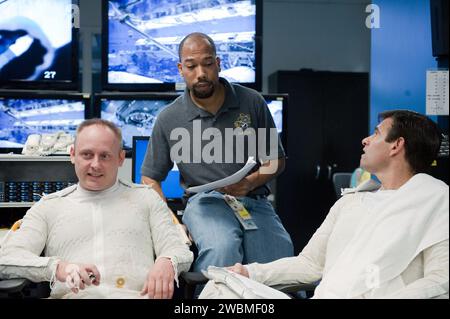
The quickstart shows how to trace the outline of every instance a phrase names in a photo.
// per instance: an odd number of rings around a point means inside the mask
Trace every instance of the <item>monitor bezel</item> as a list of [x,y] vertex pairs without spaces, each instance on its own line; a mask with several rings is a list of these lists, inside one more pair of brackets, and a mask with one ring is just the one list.
[[[108,4],[109,0],[102,0],[102,52],[101,81],[103,90],[118,91],[133,91],[137,92],[142,91],[153,92],[172,91],[176,91],[176,83],[108,83],[108,70],[109,62],[108,58],[109,46],[109,35]],[[253,0],[256,6],[255,19],[255,81],[250,83],[236,83],[259,91],[261,91],[262,85],[262,30],[263,0]]]
[[283,98],[282,111],[282,131],[280,134],[280,138],[284,149],[287,156],[287,142],[288,120],[288,114],[289,98],[289,94],[285,93],[269,93],[267,94],[262,94],[262,95],[265,100],[270,99],[274,100],[275,99],[279,98]]
[[[132,170],[132,175],[131,173],[132,178],[132,182],[135,183],[136,173],[135,175],[136,165],[136,154],[135,149],[136,151],[136,145],[137,141],[144,140],[148,142],[151,138],[150,136],[133,136],[132,145],[132,166],[131,164]],[[166,197],[166,201],[173,203],[180,203],[182,202],[183,194],[182,197],[176,197],[170,198],[172,197]],[[181,184],[180,187],[182,188]]]
[[[57,90],[67,90],[80,91],[79,66],[79,28],[72,26],[72,39],[71,44],[72,48],[71,53],[71,58],[72,78],[68,80],[41,80],[43,79],[35,80],[0,80],[0,90],[9,89],[34,89]],[[71,0],[73,5],[79,6],[79,0]]]
[[137,141],[146,140],[147,142],[150,140],[150,136],[133,136],[132,143],[132,173],[131,175],[133,184],[134,183],[138,183],[135,181],[136,175],[135,171],[136,167],[136,147]]
[[[0,90],[0,99],[50,99],[48,100],[56,99],[60,99],[82,101],[85,107],[84,114],[84,119],[88,119],[92,117],[91,94],[86,93],[72,92],[50,91],[32,91],[24,90],[6,91]],[[17,154],[21,153],[22,149],[18,147],[8,148],[4,148],[0,147],[0,153],[13,153]]]

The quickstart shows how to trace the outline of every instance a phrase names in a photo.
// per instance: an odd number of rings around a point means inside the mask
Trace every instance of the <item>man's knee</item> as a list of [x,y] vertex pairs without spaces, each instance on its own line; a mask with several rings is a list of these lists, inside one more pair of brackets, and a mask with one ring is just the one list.
[[243,250],[241,244],[235,243],[235,244],[224,242],[216,242],[206,247],[198,247],[199,251],[198,261],[202,264],[212,265],[220,267],[227,266],[231,266],[238,262],[242,262],[243,258]]

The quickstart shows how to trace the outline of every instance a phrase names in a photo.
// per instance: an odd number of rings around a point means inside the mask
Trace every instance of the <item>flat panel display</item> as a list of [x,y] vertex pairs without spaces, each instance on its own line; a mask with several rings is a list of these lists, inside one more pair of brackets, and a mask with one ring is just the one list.
[[49,94],[19,93],[0,93],[0,152],[5,152],[9,151],[18,152],[23,148],[29,134],[41,134],[54,133],[61,131],[75,135],[77,126],[86,118],[89,112],[89,99],[80,94],[59,94],[53,95]]
[[77,46],[77,35],[76,28],[79,17],[74,17],[72,13],[77,11],[75,5],[79,1],[65,0],[2,0],[0,6],[0,86],[7,88],[35,88],[41,86],[47,88],[75,88],[78,75]]
[[261,67],[261,30],[259,18],[262,7],[260,1],[227,0],[219,1],[208,0],[174,1],[148,0],[137,1],[133,0],[103,0],[104,18],[104,51],[103,80],[106,87],[125,88],[129,90],[147,89],[152,90],[173,90],[176,83],[184,82],[177,69],[179,43],[190,32],[202,32],[208,34],[216,42],[217,54],[221,60],[221,76],[231,81],[260,89]]
[[[134,137],[133,140],[132,173],[132,179],[134,183],[141,183],[141,167],[144,160],[150,138],[147,136],[141,136],[139,137]],[[174,166],[166,178],[161,184],[164,195],[167,199],[179,199],[183,196],[184,191],[180,184],[180,173],[175,163]]]

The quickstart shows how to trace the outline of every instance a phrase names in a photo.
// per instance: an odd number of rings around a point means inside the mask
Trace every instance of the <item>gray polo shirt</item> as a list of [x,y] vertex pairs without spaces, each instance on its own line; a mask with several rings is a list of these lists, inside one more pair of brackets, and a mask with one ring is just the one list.
[[[245,164],[249,156],[254,156],[257,161],[282,158],[285,154],[272,117],[264,98],[257,91],[235,84],[231,84],[224,79],[220,78],[226,89],[226,94],[224,103],[218,112],[214,115],[196,106],[193,102],[187,89],[184,93],[158,115],[141,170],[142,175],[158,181],[163,181],[176,161],[181,177],[181,184],[184,188],[200,185],[224,178],[240,170]],[[249,194],[269,194],[270,190],[266,184],[254,190]],[[253,171],[258,169],[260,165],[256,165]]]

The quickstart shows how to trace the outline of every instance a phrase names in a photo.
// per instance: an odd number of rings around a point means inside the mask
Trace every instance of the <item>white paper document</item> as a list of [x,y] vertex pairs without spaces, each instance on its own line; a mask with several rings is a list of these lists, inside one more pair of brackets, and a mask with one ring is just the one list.
[[426,115],[449,115],[449,75],[448,70],[428,70],[426,76]]
[[277,290],[236,273],[230,271],[224,268],[209,266],[207,271],[203,271],[204,275],[215,282],[224,284],[241,298],[246,299],[290,299],[289,296]]
[[213,182],[198,186],[190,187],[186,189],[187,192],[192,193],[197,193],[204,192],[216,189],[230,185],[234,184],[242,180],[248,173],[256,164],[256,162],[253,157],[249,157],[247,162],[244,167],[237,172],[232,175],[222,179]]

